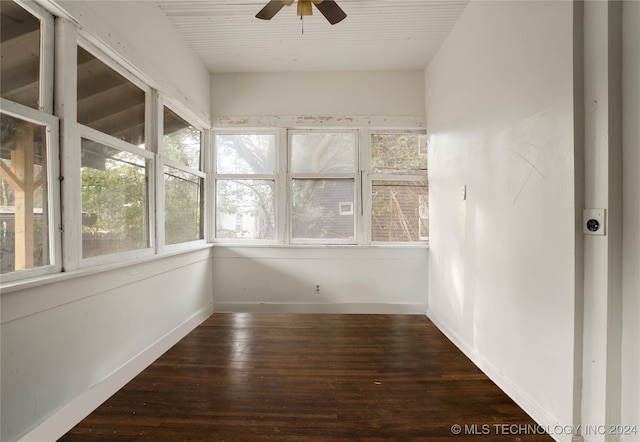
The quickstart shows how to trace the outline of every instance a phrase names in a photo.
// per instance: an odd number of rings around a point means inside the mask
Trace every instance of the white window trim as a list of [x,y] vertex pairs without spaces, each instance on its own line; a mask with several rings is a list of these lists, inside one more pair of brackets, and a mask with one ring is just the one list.
[[368,240],[370,245],[375,246],[404,246],[411,247],[428,245],[428,240],[408,241],[372,241],[372,235],[371,217],[372,209],[372,185],[374,181],[385,181],[396,182],[400,181],[411,182],[423,182],[428,184],[428,175],[408,174],[372,174],[370,165],[371,149],[371,139],[374,134],[407,134],[426,135],[426,130],[404,129],[392,128],[394,129],[373,129],[364,131],[363,138],[368,144],[367,155],[367,169],[363,176],[363,180],[362,184],[364,196],[367,206],[365,209],[367,216],[363,216],[365,219]]
[[[207,243],[209,239],[209,210],[211,196],[207,171],[210,170],[209,163],[209,130],[205,129],[205,123],[175,100],[158,93],[154,108],[158,114],[155,118],[157,125],[157,169],[158,183],[156,191],[156,235],[157,253],[189,250]],[[202,178],[201,189],[203,201],[201,218],[203,237],[204,238],[175,244],[166,244],[165,219],[165,165]],[[163,157],[164,121],[164,107],[166,107],[195,128],[201,132],[199,169],[192,168],[177,161]]]
[[53,93],[54,87],[53,83],[54,69],[54,52],[53,48],[54,44],[54,19],[52,15],[33,0],[14,0],[15,2],[40,20],[41,24],[40,29],[41,33],[40,46],[40,67],[39,74],[40,78],[39,87],[39,110],[48,114],[53,114]]
[[[297,134],[352,134],[354,137],[354,168],[353,172],[343,173],[310,173],[306,172],[294,173],[288,169],[287,184],[287,206],[288,214],[287,218],[288,226],[288,240],[290,245],[355,245],[359,243],[362,233],[359,228],[358,216],[357,215],[361,202],[359,181],[360,159],[360,131],[357,129],[348,129],[344,128],[332,129],[316,128],[318,129],[291,129],[287,131],[287,143],[285,147],[287,150],[287,165],[292,164],[291,158],[292,152],[292,137]],[[294,179],[304,179],[353,180],[354,186],[354,193],[353,197],[354,205],[354,223],[353,227],[354,237],[347,239],[327,239],[293,238],[293,214],[292,187]]]
[[[210,200],[212,203],[211,240],[217,244],[257,246],[264,245],[285,245],[286,241],[284,237],[286,217],[286,205],[280,202],[286,200],[286,181],[282,178],[286,176],[286,161],[281,161],[282,158],[286,158],[286,144],[282,141],[286,139],[286,131],[282,129],[256,128],[247,128],[245,129],[215,129],[211,131],[211,146],[212,196]],[[274,240],[264,239],[217,238],[217,221],[216,216],[217,198],[217,180],[275,180],[274,204],[275,211]],[[274,135],[276,144],[275,158],[276,170],[271,174],[217,174],[217,146],[215,140],[218,135],[242,135],[240,134]]]
[[[74,92],[65,96],[65,99],[70,100],[74,109],[74,121],[77,121],[77,47],[81,47],[109,67],[142,90],[145,94],[145,148],[139,147],[79,123],[75,122],[74,138],[75,148],[78,155],[69,169],[77,168],[77,179],[68,184],[71,194],[75,196],[75,210],[65,212],[64,216],[70,221],[70,229],[69,236],[78,245],[68,251],[73,255],[64,257],[69,264],[69,270],[105,264],[151,256],[156,253],[156,211],[155,202],[157,177],[156,152],[157,141],[153,132],[152,118],[155,107],[155,93],[149,86],[110,57],[85,37],[78,34],[75,28],[70,32],[76,36],[74,54],[62,54],[74,61],[68,70],[73,72]],[[86,138],[117,149],[141,156],[146,160],[145,169],[148,177],[147,200],[147,223],[148,247],[136,250],[102,255],[89,258],[82,258],[82,202],[80,174],[81,166],[80,162],[81,144],[81,138]],[[72,50],[67,46],[66,51]]]
[[[154,198],[150,196],[155,194],[156,173],[155,168],[155,154],[146,149],[140,148],[91,128],[83,125],[79,125],[79,130],[80,140],[85,139],[91,140],[110,147],[136,155],[143,157],[145,160],[145,169],[148,178],[147,199],[147,220],[146,218],[149,245],[145,248],[136,250],[102,255],[89,258],[82,258],[82,211],[77,212],[76,224],[80,226],[79,233],[80,238],[79,257],[81,267],[117,262],[121,260],[138,258],[155,254],[154,219],[153,213],[155,213]],[[79,189],[78,196],[80,199],[79,204],[80,208],[82,204],[81,186],[81,182],[78,182]]]
[[47,138],[47,177],[49,248],[49,265],[17,271],[2,275],[2,282],[11,282],[60,272],[62,268],[62,249],[60,204],[59,120],[53,113],[54,67],[53,49],[54,43],[54,18],[51,14],[32,0],[16,0],[17,4],[40,20],[40,52],[38,110],[4,99],[0,99],[0,109],[6,114],[40,125],[45,126]]
[[49,209],[47,215],[48,219],[49,257],[49,265],[28,269],[16,271],[2,275],[2,282],[12,282],[18,280],[46,275],[60,272],[62,268],[61,227],[60,206],[60,195],[59,140],[59,121],[57,117],[5,99],[0,97],[0,108],[4,114],[46,127],[47,138],[46,142],[47,186],[48,205]]
[[[357,127],[306,127],[272,128],[248,126],[222,127],[212,129],[212,138],[219,134],[246,134],[279,133],[277,161],[279,171],[276,183],[277,190],[276,201],[276,233],[277,237],[275,241],[219,238],[215,238],[215,212],[216,208],[214,183],[218,179],[259,179],[264,177],[257,175],[219,175],[215,173],[215,164],[212,160],[212,218],[213,229],[211,235],[211,242],[220,245],[254,247],[277,245],[283,247],[330,247],[334,246],[385,247],[414,247],[423,248],[428,247],[428,240],[392,242],[371,241],[372,181],[406,181],[411,182],[428,181],[428,175],[406,175],[372,174],[370,169],[371,137],[374,133],[387,134],[393,133],[425,135],[426,131],[422,128],[399,126],[370,128],[359,125]],[[292,218],[291,184],[293,178],[346,178],[355,178],[354,200],[355,240],[330,240],[292,239]],[[323,133],[356,132],[357,157],[356,174],[334,174],[290,173],[288,169],[290,161],[289,154],[290,134],[303,132]],[[215,159],[215,145],[211,156]]]

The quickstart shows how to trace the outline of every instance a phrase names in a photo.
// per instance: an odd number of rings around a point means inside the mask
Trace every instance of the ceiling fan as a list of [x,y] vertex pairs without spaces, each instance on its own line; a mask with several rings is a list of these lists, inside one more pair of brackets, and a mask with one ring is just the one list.
[[[302,17],[312,15],[312,3],[316,7],[329,22],[333,25],[343,20],[348,15],[336,4],[334,0],[298,0],[297,7],[297,15]],[[270,20],[285,6],[291,6],[295,0],[270,0],[263,9],[258,12],[255,18],[266,20]]]

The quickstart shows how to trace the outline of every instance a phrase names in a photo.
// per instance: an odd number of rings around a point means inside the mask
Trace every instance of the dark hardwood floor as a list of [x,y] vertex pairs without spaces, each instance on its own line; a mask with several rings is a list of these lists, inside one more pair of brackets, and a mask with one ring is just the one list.
[[482,373],[424,316],[400,315],[214,314],[64,436],[61,441],[151,440],[156,441],[476,441],[553,441],[548,435],[535,434],[536,424]]

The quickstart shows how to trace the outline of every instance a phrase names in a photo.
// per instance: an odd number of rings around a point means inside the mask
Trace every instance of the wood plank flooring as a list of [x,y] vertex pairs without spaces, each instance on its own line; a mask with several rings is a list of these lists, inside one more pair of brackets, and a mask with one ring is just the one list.
[[[186,441],[437,441],[447,442],[528,441],[534,442],[553,441],[547,434],[539,435],[537,425],[482,373],[424,316],[407,315],[214,314],[64,436],[61,441],[106,441],[119,440]],[[454,434],[457,428],[460,424],[462,434]]]

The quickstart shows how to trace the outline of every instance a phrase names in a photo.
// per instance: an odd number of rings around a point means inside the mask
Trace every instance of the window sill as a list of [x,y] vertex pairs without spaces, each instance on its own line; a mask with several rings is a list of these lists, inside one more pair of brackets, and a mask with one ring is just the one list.
[[0,284],[1,294],[3,295],[23,290],[50,284],[93,275],[109,271],[117,270],[123,268],[169,258],[176,256],[195,252],[212,248],[215,244],[209,243],[196,246],[166,251],[160,254],[156,254],[129,260],[122,261],[108,264],[100,264],[68,272],[62,272],[8,282],[5,284]]
[[258,243],[236,242],[216,242],[214,245],[221,248],[266,248],[289,249],[408,249],[412,248],[423,249],[429,249],[429,243],[417,243],[405,244],[401,243],[379,244],[276,244]]

